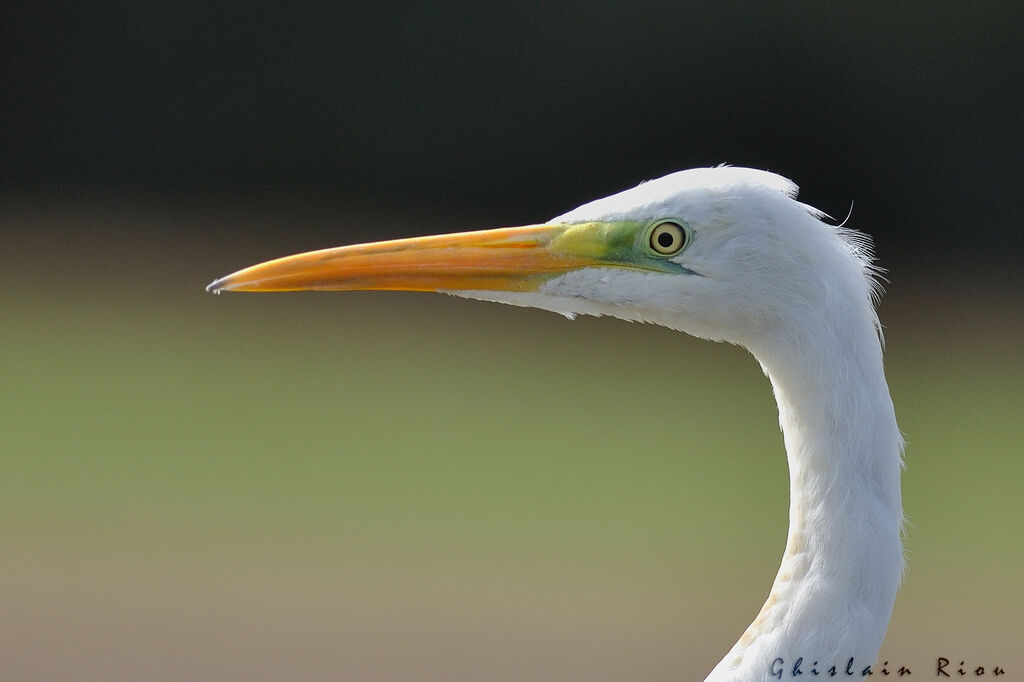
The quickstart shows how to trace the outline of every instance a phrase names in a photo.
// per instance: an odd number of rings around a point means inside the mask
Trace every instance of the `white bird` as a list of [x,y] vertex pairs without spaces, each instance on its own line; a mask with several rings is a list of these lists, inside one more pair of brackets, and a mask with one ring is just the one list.
[[347,246],[296,255],[253,266],[212,282],[209,291],[351,290],[378,289],[432,291],[549,310],[571,317],[581,313],[655,323],[702,338],[739,344],[753,354],[773,384],[789,463],[790,497],[788,540],[774,584],[759,614],[707,678],[714,681],[790,679],[802,672],[862,677],[873,666],[886,631],[903,569],[901,492],[902,440],[883,370],[881,328],[874,308],[879,290],[867,236],[822,222],[823,213],[796,200],[797,186],[776,174],[744,168],[718,167],[681,171],[582,206],[544,224]]

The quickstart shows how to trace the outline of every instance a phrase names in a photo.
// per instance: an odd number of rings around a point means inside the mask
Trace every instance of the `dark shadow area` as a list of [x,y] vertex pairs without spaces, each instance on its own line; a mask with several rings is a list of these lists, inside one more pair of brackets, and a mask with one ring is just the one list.
[[[1021,3],[1004,2],[827,6],[816,3],[562,3],[535,7],[500,0],[492,3],[398,4],[359,7],[319,2],[283,7],[257,2],[240,9],[182,3],[45,6],[24,4],[2,10],[5,93],[0,140],[0,186],[6,196],[32,195],[50,203],[70,196],[152,198],[186,206],[198,201],[362,207],[375,212],[466,216],[487,226],[538,221],[589,200],[680,168],[728,162],[778,171],[802,184],[804,199],[842,219],[854,204],[852,223],[873,234],[888,265],[952,262],[969,269],[1013,268],[1024,241],[1018,228],[1024,110],[1019,32],[1024,20]],[[281,229],[270,221],[245,229],[246,240]],[[364,224],[355,239],[395,234]],[[337,239],[337,230],[325,223],[321,237]]]

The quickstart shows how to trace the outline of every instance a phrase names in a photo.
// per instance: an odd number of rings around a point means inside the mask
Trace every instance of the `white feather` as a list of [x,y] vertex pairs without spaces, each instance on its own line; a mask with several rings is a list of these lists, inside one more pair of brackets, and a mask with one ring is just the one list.
[[587,204],[556,218],[555,222],[673,218],[685,221],[693,230],[692,244],[673,260],[696,274],[670,275],[615,268],[584,268],[548,281],[536,292],[452,291],[457,295],[549,310],[565,315],[606,315],[663,325],[701,337],[740,344],[750,350],[770,379],[777,399],[790,470],[790,525],[788,542],[776,580],[759,615],[707,679],[715,681],[773,680],[779,658],[788,671],[799,658],[823,671],[834,665],[842,675],[851,659],[857,675],[874,662],[887,627],[902,570],[900,478],[902,443],[883,370],[880,326],[873,306],[880,291],[867,236],[821,222],[824,213],[796,201],[797,185],[775,174],[743,168],[718,167],[678,172]]

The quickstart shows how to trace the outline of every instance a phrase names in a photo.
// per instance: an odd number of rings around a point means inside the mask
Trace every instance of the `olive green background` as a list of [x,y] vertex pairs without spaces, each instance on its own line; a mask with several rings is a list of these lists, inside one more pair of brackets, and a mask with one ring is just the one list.
[[[739,348],[697,341],[660,328],[592,318],[577,319],[426,294],[205,294],[207,275],[274,253],[214,237],[182,243],[173,237],[181,220],[238,227],[220,215],[101,212],[91,220],[149,226],[134,238],[78,239],[94,228],[77,213],[23,213],[3,217],[18,257],[4,253],[0,510],[1,669],[7,679],[700,679],[757,613],[785,542],[788,480],[771,389],[753,359]],[[1020,498],[1024,362],[1018,349],[1024,321],[1021,297],[961,282],[940,297],[931,282],[895,276],[881,310],[888,338],[887,372],[908,446],[904,483],[909,567],[882,656],[922,674],[939,655],[1020,672],[1019,633],[1024,623]]]

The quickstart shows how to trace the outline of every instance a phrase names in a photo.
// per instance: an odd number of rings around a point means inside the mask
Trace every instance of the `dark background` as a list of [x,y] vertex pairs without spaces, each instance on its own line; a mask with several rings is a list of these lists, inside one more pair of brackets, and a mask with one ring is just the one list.
[[875,235],[883,259],[890,267],[951,260],[972,270],[1015,269],[1023,241],[1019,227],[1024,111],[1021,35],[1024,7],[1020,2],[837,4],[812,2],[620,3],[527,3],[499,1],[480,3],[354,5],[347,3],[82,3],[57,9],[42,3],[6,5],[0,16],[5,83],[0,132],[0,177],[7,196],[165,198],[179,205],[202,200],[337,205],[464,216],[497,225],[541,220],[583,202],[681,168],[722,163],[771,169],[798,181],[805,200],[842,219],[854,203],[853,224]]

